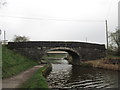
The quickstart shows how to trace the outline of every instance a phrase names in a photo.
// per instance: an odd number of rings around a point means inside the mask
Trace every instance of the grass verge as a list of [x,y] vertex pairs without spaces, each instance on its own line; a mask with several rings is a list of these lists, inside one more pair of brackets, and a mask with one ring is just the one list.
[[22,56],[22,55],[15,52],[11,50],[10,50],[5,46],[3,46],[2,49],[2,78],[7,78],[17,74],[35,65],[37,65],[37,62],[34,61],[27,58],[28,57]]
[[110,56],[108,57],[106,57],[102,59],[96,60],[92,60],[83,62],[83,64],[88,65],[89,67],[89,65],[96,68],[106,69],[111,70],[115,70],[120,71],[120,67],[119,69],[120,63],[119,64],[120,60],[120,57],[116,57],[112,56],[113,57]]
[[42,88],[47,89],[48,89],[48,86],[46,78],[43,76],[43,71],[44,73],[46,69],[49,68],[50,64],[48,64],[38,70],[37,71],[33,76],[20,86],[20,88],[29,88],[35,90],[33,89],[39,88],[44,89]]

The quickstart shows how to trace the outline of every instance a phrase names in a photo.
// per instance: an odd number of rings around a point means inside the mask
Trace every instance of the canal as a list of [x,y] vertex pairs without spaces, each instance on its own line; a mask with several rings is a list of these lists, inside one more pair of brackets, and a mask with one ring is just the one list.
[[48,83],[50,88],[101,88],[99,89],[108,88],[118,88],[118,74],[120,74],[120,72],[107,70],[100,69],[94,68],[88,68],[77,66],[73,66],[69,64],[68,64],[67,60],[63,59],[59,59],[61,60],[56,60],[56,63],[52,63],[52,70],[48,77],[47,78]]

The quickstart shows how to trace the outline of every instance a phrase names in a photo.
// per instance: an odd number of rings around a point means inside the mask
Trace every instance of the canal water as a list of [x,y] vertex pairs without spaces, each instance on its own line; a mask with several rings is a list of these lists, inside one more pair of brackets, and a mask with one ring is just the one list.
[[97,88],[101,89],[108,88],[118,88],[118,74],[120,74],[120,72],[107,70],[92,68],[88,68],[77,66],[73,66],[69,64],[68,64],[67,60],[61,59],[62,60],[57,60],[55,61],[59,63],[53,63],[52,66],[52,70],[48,77],[47,78],[48,83],[50,88]]

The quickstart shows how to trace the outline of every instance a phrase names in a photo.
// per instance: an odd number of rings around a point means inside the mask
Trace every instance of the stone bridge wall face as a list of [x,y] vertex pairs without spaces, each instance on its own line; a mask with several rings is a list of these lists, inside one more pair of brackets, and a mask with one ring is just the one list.
[[27,56],[32,59],[36,60],[40,60],[41,58],[45,53],[45,51],[46,51],[52,48],[61,47],[65,47],[70,48],[74,50],[78,53],[79,53],[80,57],[80,59],[84,60],[88,60],[101,58],[105,56],[105,45],[95,44],[90,43],[76,42],[59,42],[43,41],[31,41],[29,42],[9,42],[8,44],[8,48],[13,49],[18,52],[20,52],[20,53],[25,55],[26,56]]

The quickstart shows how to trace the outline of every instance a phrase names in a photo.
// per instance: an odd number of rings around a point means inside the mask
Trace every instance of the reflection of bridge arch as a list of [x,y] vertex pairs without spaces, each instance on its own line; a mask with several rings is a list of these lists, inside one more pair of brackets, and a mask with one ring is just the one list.
[[45,51],[45,53],[49,52],[50,51],[63,51],[67,52],[71,57],[72,55],[72,61],[70,63],[77,65],[80,63],[80,57],[79,53],[71,48],[61,47],[57,47],[55,48],[51,48]]

